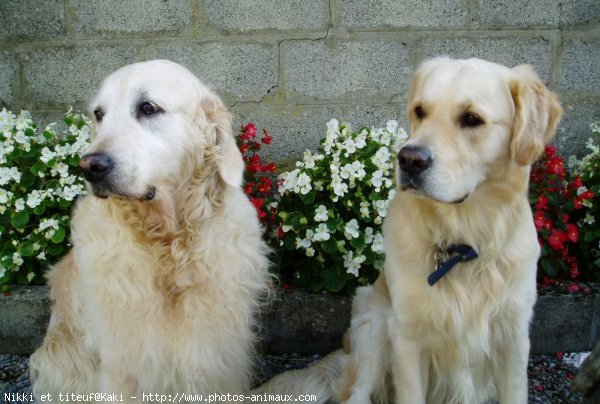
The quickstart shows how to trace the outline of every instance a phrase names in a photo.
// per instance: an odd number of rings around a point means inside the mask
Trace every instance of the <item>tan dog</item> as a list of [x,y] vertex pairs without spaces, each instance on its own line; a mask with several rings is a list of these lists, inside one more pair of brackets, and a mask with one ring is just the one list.
[[[378,282],[386,286],[367,288],[359,293],[354,304],[356,312],[351,329],[351,357],[340,385],[341,398],[346,402],[365,403],[373,394],[376,401],[386,402],[390,394],[396,403],[482,403],[494,398],[502,404],[527,403],[527,365],[529,350],[529,326],[536,297],[536,265],[540,250],[527,196],[530,167],[553,136],[562,112],[555,95],[544,86],[529,66],[520,66],[513,69],[475,59],[455,60],[440,58],[425,63],[417,71],[412,82],[408,110],[411,136],[399,153],[398,193],[391,203],[384,226],[384,240],[386,255],[385,276]],[[459,253],[453,255],[449,245],[461,245]],[[386,373],[390,374],[390,384],[385,387]]]
[[477,59],[461,60],[441,58],[423,63],[412,79],[408,108],[411,136],[398,155],[398,191],[390,205],[384,225],[386,260],[384,273],[373,286],[359,289],[353,303],[353,317],[348,335],[347,354],[336,352],[317,365],[305,370],[279,376],[260,388],[261,392],[291,391],[318,394],[318,402],[325,402],[332,393],[339,401],[356,404],[394,402],[398,404],[484,403],[495,398],[502,404],[525,404],[527,400],[527,365],[529,350],[529,326],[536,297],[536,265],[540,250],[527,196],[530,167],[553,136],[563,111],[555,95],[546,88],[528,65],[511,69]]
[[110,75],[104,82],[92,105],[96,121],[89,152],[79,162],[93,194],[78,201],[72,220],[73,249],[48,275],[54,305],[48,331],[43,344],[31,358],[31,374],[35,396],[51,393],[56,401],[59,394],[116,393],[121,400],[142,402],[145,394],[220,393],[243,393],[249,388],[255,341],[255,313],[268,287],[266,250],[255,210],[241,189],[244,164],[231,131],[231,118],[220,99],[183,67],[169,61],[153,61],[127,66]]

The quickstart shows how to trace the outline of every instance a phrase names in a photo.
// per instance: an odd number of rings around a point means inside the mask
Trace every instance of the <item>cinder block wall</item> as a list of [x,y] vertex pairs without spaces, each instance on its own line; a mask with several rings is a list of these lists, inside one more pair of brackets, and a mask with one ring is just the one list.
[[405,105],[409,76],[421,61],[432,56],[444,54],[456,57],[480,57],[511,66],[523,63],[531,63],[550,87],[559,93],[566,111],[557,142],[565,154],[581,152],[590,133],[588,124],[600,116],[600,0],[506,0],[502,1],[462,0],[415,1],[401,0],[0,0],[0,106],[14,110],[29,109],[48,120],[59,120],[67,105],[83,110],[103,77],[122,65],[153,58],[167,58],[185,65],[219,93],[234,113],[236,125],[250,121],[271,131],[276,141],[268,154],[280,162],[299,157],[305,148],[316,148],[328,120],[333,117],[355,124],[382,125],[389,119],[397,119],[405,126]]

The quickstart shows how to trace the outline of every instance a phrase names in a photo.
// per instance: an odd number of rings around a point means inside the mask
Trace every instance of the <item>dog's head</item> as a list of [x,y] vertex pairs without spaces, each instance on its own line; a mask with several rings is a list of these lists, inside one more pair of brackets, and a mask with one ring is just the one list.
[[458,60],[439,58],[424,63],[413,76],[407,110],[410,124],[410,137],[398,154],[399,186],[401,190],[408,190],[436,201],[447,203],[458,203],[463,201],[483,183],[489,180],[502,179],[509,167],[527,167],[535,161],[543,151],[544,146],[553,136],[562,113],[555,94],[547,89],[529,66],[519,66],[513,69],[476,59]]
[[113,196],[126,199],[141,200],[152,200],[160,192],[173,193],[175,184],[181,183],[184,167],[192,164],[201,165],[208,153],[217,166],[216,170],[223,181],[234,186],[239,186],[242,181],[244,163],[231,132],[231,119],[221,100],[184,67],[170,61],[156,60],[124,66],[106,78],[91,105],[96,121],[89,150],[81,159],[80,166],[95,195],[99,197]]

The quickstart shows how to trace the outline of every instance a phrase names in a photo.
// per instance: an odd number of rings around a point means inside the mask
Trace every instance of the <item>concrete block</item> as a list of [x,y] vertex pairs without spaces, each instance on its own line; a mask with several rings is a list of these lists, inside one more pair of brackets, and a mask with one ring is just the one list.
[[389,41],[360,42],[356,41],[335,41],[290,41],[283,44],[283,55],[282,60],[285,97],[303,101],[328,100],[340,100],[355,96],[361,99],[376,99],[382,102],[401,95],[407,91],[409,77],[412,72],[411,53],[407,45],[401,42]]
[[489,37],[475,36],[471,37],[429,38],[425,39],[422,47],[425,51],[425,58],[443,55],[459,58],[467,58],[476,57],[511,67],[521,64],[531,64],[544,82],[549,83],[552,61],[551,56],[553,51],[551,41],[541,36],[529,37]]
[[180,31],[190,23],[191,15],[189,0],[185,1],[173,0],[135,0],[131,1],[109,0],[98,1],[80,0],[70,0],[75,16],[75,29],[78,34],[92,34],[141,33],[145,35],[149,33]]
[[592,122],[600,122],[600,99],[583,101],[581,100],[570,100],[562,101],[561,103],[565,112],[563,119],[559,125],[554,143],[558,146],[560,154],[567,158],[572,155],[576,155],[581,157],[589,152],[585,147],[587,140],[593,136],[589,126]]
[[277,85],[277,47],[273,44],[231,43],[220,42],[178,46],[171,45],[161,46],[150,52],[151,59],[163,58],[172,60],[185,66],[189,69],[227,101],[260,101],[271,89]]
[[560,2],[560,20],[561,26],[574,26],[584,24],[600,22],[600,3],[596,0],[580,0],[576,1],[572,1]]
[[327,294],[309,294],[298,291],[280,291],[279,296],[275,297],[263,319],[264,333],[263,352],[275,355],[292,352],[304,355],[317,354],[326,354],[341,347],[343,334],[350,324],[352,298],[345,296],[334,296]]
[[559,23],[560,7],[558,2],[554,0],[513,0],[509,1],[479,1],[479,15],[480,25],[487,27],[535,27],[540,26],[549,27],[556,27]]
[[5,107],[8,109],[12,109],[15,101],[16,93],[16,86],[18,81],[17,77],[17,73],[19,70],[18,63],[14,54],[6,52],[0,52],[0,72],[3,72],[0,75],[0,107]]
[[340,2],[340,24],[353,29],[364,29],[369,30],[383,27],[400,28],[436,28],[462,27],[469,24],[468,4],[461,0],[424,1],[390,0],[350,0]]
[[50,301],[47,287],[20,287],[9,295],[0,295],[0,352],[5,353],[16,353],[21,354],[33,352],[41,343],[45,334],[50,315]]
[[564,53],[562,61],[562,70],[561,87],[564,93],[580,93],[600,95],[600,38],[589,40],[573,40],[569,41],[564,44]]
[[2,0],[0,3],[0,40],[18,39],[49,39],[58,38],[66,34],[65,12],[64,14],[64,0]]
[[238,130],[240,126],[252,122],[259,128],[265,128],[273,138],[273,142],[261,150],[261,156],[267,161],[274,161],[282,168],[290,168],[302,155],[306,149],[316,152],[320,142],[326,135],[326,123],[334,117],[341,122],[350,123],[354,129],[358,130],[361,126],[378,127],[384,127],[387,121],[393,119],[398,121],[400,126],[405,127],[405,114],[403,105],[364,104],[317,106],[256,106],[252,104],[240,104],[234,108],[234,130]]
[[244,0],[223,0],[219,1],[204,1],[204,10],[209,24],[227,32],[244,32],[270,30],[289,31],[300,31],[325,30],[329,24],[329,2],[325,0],[291,0],[287,1],[265,0],[248,1]]
[[97,47],[84,47],[52,48],[37,51],[31,55],[25,68],[25,74],[27,86],[26,95],[33,104],[24,106],[28,109],[36,109],[45,104],[55,105],[60,108],[76,104],[86,106],[104,78],[117,69],[125,65],[141,60],[138,51],[133,47],[119,47],[99,46]]
[[530,328],[530,336],[532,343],[531,352],[535,354],[550,354],[558,352],[580,352],[590,350],[594,345],[598,337],[598,329],[600,317],[600,296],[568,295],[545,295],[538,298],[535,309],[534,319]]

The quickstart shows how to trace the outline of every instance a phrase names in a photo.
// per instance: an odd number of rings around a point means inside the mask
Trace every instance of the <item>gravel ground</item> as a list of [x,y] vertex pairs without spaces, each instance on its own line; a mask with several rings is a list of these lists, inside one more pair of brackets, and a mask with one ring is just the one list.
[[[583,398],[579,395],[572,395],[569,390],[569,386],[578,366],[582,359],[580,354],[563,355],[559,354],[554,356],[534,356],[530,358],[528,371],[529,377],[529,403],[547,403],[551,404],[570,403],[581,403]],[[18,393],[25,394],[26,399],[31,394],[31,390],[28,378],[28,358],[22,356],[5,354],[0,356],[0,402],[15,403],[32,403],[28,400],[18,401],[6,401],[6,393]],[[300,368],[319,358],[319,356],[305,357],[291,354],[283,356],[266,356],[261,358],[259,364],[259,382],[264,381],[285,370]]]

